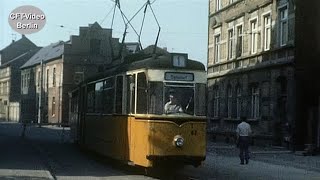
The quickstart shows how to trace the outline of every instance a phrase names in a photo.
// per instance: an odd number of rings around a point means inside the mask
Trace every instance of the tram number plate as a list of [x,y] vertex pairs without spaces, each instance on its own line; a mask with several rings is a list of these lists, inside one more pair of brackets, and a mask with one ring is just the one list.
[[170,72],[166,72],[165,75],[165,80],[178,81],[193,81],[194,79],[194,74],[192,73],[182,73]]
[[197,130],[193,130],[191,131],[191,135],[192,135],[196,136],[197,134]]

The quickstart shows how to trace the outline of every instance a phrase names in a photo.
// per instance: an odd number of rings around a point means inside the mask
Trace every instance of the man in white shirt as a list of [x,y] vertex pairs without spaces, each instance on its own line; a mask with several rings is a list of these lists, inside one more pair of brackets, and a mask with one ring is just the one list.
[[239,164],[244,164],[244,160],[245,160],[247,165],[249,162],[249,149],[248,151],[249,145],[249,136],[250,136],[252,132],[250,124],[249,125],[246,121],[246,117],[241,117],[241,121],[243,121],[238,125],[236,130],[238,143],[240,149],[240,153],[239,155],[241,163]]
[[183,110],[180,105],[179,105],[177,100],[174,94],[173,93],[169,95],[169,97],[170,101],[165,104],[164,109],[165,114],[180,113],[184,112],[183,111]]

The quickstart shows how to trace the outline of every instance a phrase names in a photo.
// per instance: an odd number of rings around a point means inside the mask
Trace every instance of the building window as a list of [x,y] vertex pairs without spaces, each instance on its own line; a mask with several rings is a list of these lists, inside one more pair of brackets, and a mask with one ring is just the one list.
[[243,47],[243,32],[242,25],[238,25],[240,26],[237,26],[237,35],[236,42],[237,40],[236,45],[236,56],[239,57],[242,55]]
[[46,88],[48,91],[49,83],[49,69],[47,69],[46,74]]
[[282,46],[286,45],[288,38],[288,10],[287,6],[285,6],[279,9],[280,19],[279,17],[280,21],[280,45]]
[[219,90],[217,87],[214,91],[214,117],[218,117],[219,115],[219,105],[220,105],[219,101],[220,99],[219,94]]
[[228,32],[228,59],[232,59],[233,58],[233,54],[234,40],[234,30],[232,29],[231,28]]
[[[21,78],[21,88],[24,88],[24,75],[22,73]],[[0,85],[1,85],[1,84],[0,83]],[[1,89],[1,88],[0,87],[0,89]]]
[[270,49],[271,37],[271,18],[270,14],[266,14],[268,15],[263,16],[264,27],[263,32],[263,40],[264,50],[268,50]]
[[220,59],[220,34],[219,34],[215,36],[214,37],[214,44],[215,42],[214,47],[214,57],[215,63],[218,63]]
[[30,74],[28,73],[26,77],[26,87],[29,88],[30,80]]
[[236,91],[237,95],[236,102],[236,108],[237,112],[236,115],[238,119],[240,119],[241,113],[241,88],[239,87],[237,87]]
[[28,87],[27,86],[27,74],[25,74],[24,77],[24,88]]
[[10,85],[8,80],[6,84],[7,84],[7,90],[6,88],[8,94],[10,91],[9,92]]
[[55,97],[52,97],[52,116],[55,116],[56,106]]
[[39,87],[40,86],[41,76],[41,71],[38,71],[38,80],[37,78],[38,82],[37,80],[37,86]]
[[232,116],[232,89],[230,86],[228,89],[227,105],[227,114],[228,118],[231,118]]
[[253,19],[255,20],[251,20],[250,23],[251,35],[250,39],[251,49],[251,54],[255,54],[257,51],[257,42],[258,44],[257,39],[258,39],[257,36],[258,36],[257,29],[258,29],[257,26],[257,19]]
[[221,0],[215,0],[215,10],[218,11],[221,9]]
[[255,119],[259,117],[259,91],[258,87],[252,87],[251,90],[251,117]]
[[0,83],[0,93],[2,96],[3,92],[3,83]]
[[56,68],[53,68],[53,80],[52,78],[53,81],[52,83],[53,85],[54,88],[56,84]]

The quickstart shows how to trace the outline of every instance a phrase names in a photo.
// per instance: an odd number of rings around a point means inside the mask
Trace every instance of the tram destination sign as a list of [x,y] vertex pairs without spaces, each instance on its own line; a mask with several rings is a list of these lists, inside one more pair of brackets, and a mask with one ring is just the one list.
[[193,81],[194,79],[194,74],[192,73],[186,73],[170,72],[166,72],[165,75],[165,80],[176,81]]

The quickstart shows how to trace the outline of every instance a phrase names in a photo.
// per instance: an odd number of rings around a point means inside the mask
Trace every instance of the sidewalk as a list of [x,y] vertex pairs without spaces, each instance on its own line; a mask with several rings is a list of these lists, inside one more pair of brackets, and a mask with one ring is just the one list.
[[[282,147],[274,147],[272,146],[268,147],[250,146],[249,150],[251,155],[251,160],[259,161],[272,164],[288,166],[293,167],[320,172],[320,155],[312,156],[302,156],[292,152]],[[209,140],[207,143],[207,149],[208,153],[213,153],[219,156],[227,156],[238,157],[239,153],[239,149],[233,144],[210,142]]]

